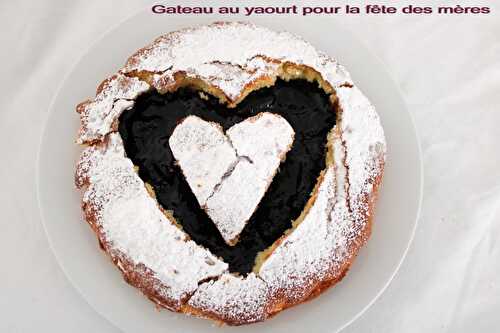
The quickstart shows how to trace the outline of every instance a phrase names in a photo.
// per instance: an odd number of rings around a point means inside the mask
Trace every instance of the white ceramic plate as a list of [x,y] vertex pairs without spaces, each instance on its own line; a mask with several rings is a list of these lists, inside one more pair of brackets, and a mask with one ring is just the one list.
[[[52,104],[39,154],[38,191],[42,219],[52,248],[62,268],[75,287],[97,312],[126,332],[224,332],[237,329],[240,333],[263,330],[270,332],[303,332],[306,326],[309,332],[335,332],[346,326],[367,309],[388,285],[402,262],[415,230],[421,198],[422,170],[419,147],[412,121],[397,87],[383,67],[355,37],[326,17],[316,17],[312,20],[300,17],[273,16],[253,17],[253,22],[278,30],[287,30],[302,36],[318,48],[335,57],[349,69],[356,83],[375,105],[380,115],[388,143],[388,158],[371,238],[342,282],[316,299],[288,310],[265,322],[238,328],[216,327],[207,321],[165,311],[158,312],[140,292],[126,284],[118,271],[99,249],[95,236],[82,218],[80,207],[81,194],[73,186],[74,165],[81,150],[74,142],[79,122],[74,110],[77,103],[94,95],[97,85],[121,66],[129,55],[163,33],[180,28],[220,20],[221,16],[171,16],[153,15],[147,10],[127,20],[109,32],[86,53],[66,79]],[[334,32],[325,36],[324,30]],[[245,19],[232,16],[232,20]]]

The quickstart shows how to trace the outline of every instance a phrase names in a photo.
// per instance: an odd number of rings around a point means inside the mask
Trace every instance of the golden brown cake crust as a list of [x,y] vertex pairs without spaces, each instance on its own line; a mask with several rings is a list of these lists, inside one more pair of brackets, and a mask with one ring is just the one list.
[[[372,105],[353,83],[343,67],[299,38],[287,33],[278,33],[246,23],[217,23],[212,25],[182,30],[164,35],[132,56],[118,73],[107,79],[98,87],[96,97],[76,106],[82,120],[77,142],[87,145],[78,163],[75,178],[76,187],[85,189],[82,204],[85,219],[96,234],[102,249],[123,274],[125,281],[137,288],[160,307],[211,319],[222,324],[241,325],[264,320],[287,308],[316,297],[344,277],[361,248],[370,236],[377,194],[382,180],[386,150],[384,135],[379,119]],[[170,214],[165,214],[138,175],[132,163],[125,155],[122,141],[116,130],[117,120],[121,112],[132,106],[137,96],[151,89],[165,92],[188,86],[214,96],[229,107],[235,106],[252,91],[274,84],[277,78],[288,80],[303,79],[316,82],[328,94],[337,112],[337,123],[329,135],[326,165],[303,212],[289,231],[258,257],[254,272],[245,277],[229,274],[226,264],[195,243],[180,229]],[[203,42],[207,34],[235,44],[226,55],[206,53],[214,47]],[[198,48],[201,56],[181,59],[184,51]],[[175,256],[162,256],[158,244],[175,252]],[[255,39],[255,45],[238,45],[237,38],[247,41]],[[170,270],[168,274],[162,272],[167,265]],[[127,222],[135,230],[126,230]],[[143,234],[144,240],[136,235]]]

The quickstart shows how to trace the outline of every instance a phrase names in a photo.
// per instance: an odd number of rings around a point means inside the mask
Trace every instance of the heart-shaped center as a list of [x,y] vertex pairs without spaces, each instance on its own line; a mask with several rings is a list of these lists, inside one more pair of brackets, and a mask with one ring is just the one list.
[[[258,254],[270,246],[292,226],[292,222],[299,217],[310,197],[321,171],[325,168],[327,134],[335,126],[336,112],[328,96],[317,84],[302,80],[278,81],[271,87],[263,88],[250,94],[240,103],[232,109],[220,104],[218,99],[191,89],[182,88],[173,93],[160,94],[153,91],[138,97],[133,108],[123,112],[119,120],[119,132],[124,142],[126,154],[138,168],[140,178],[151,187],[159,204],[197,244],[206,248],[229,264],[229,271],[244,274],[252,271]],[[226,131],[237,124],[264,112],[282,116],[292,127],[295,132],[293,146],[286,154],[286,160],[280,164],[279,169],[250,219],[240,234],[238,242],[233,246],[228,245],[207,213],[200,205],[177,162],[168,141],[181,120],[194,116],[218,124]]]
[[290,149],[294,139],[294,131],[287,121],[281,116],[267,112],[263,112],[234,125],[224,134],[222,127],[215,123],[205,121],[197,116],[188,116],[176,127],[169,140],[169,146],[198,202],[211,218],[227,244],[232,245],[236,244],[239,235],[252,215],[268,188],[281,162]]

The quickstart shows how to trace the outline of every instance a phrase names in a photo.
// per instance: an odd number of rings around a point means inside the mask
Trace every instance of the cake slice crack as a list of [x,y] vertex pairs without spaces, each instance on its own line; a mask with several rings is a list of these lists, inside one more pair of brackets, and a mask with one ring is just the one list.
[[224,181],[230,177],[236,168],[239,163],[243,161],[243,162],[247,162],[253,165],[253,161],[249,158],[245,156],[238,156],[237,154],[237,160],[231,165],[229,167],[225,174],[222,177],[218,183],[214,187],[212,192],[208,197],[206,201],[210,200],[213,196],[214,194],[218,192]]
[[244,277],[233,275],[235,274],[225,273],[215,280],[210,280],[201,284],[184,305],[182,310],[185,312],[211,318],[218,319],[222,318],[226,322],[237,325],[259,321],[266,319],[270,312],[271,304],[269,301],[269,287],[262,279],[255,274],[251,273]]
[[236,244],[239,235],[254,212],[265,193],[285,156],[291,147],[294,139],[294,131],[284,118],[275,114],[263,112],[231,127],[225,134],[220,125],[206,121],[196,116],[186,117],[175,129],[169,140],[171,150],[199,204],[205,210],[216,226],[227,244],[232,245]]

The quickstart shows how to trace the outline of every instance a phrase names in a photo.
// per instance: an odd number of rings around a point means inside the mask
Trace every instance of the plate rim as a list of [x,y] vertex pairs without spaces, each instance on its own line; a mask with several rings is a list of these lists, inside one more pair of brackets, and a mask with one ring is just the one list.
[[[150,9],[148,5],[133,12],[129,15],[113,24],[96,38],[69,67],[67,71],[59,83],[52,97],[42,124],[42,130],[38,142],[37,153],[35,163],[36,170],[35,175],[35,181],[37,206],[41,224],[48,241],[49,247],[55,258],[58,265],[72,286],[78,293],[83,300],[102,318],[121,331],[121,327],[111,320],[93,305],[79,284],[75,282],[54,246],[54,241],[48,229],[46,216],[41,199],[42,195],[40,182],[41,178],[41,163],[42,153],[47,136],[49,120],[55,111],[55,106],[59,98],[64,87],[68,84],[70,76],[72,75],[80,62],[92,52],[101,41],[112,33],[125,23],[146,11]],[[377,63],[381,64],[388,78],[392,83],[405,106],[404,111],[408,116],[412,131],[412,136],[415,141],[417,152],[416,157],[418,161],[418,201],[416,207],[415,216],[406,246],[400,257],[399,261],[385,283],[366,305],[359,310],[354,316],[337,329],[337,332],[344,330],[363,315],[379,298],[387,289],[398,273],[404,261],[413,242],[420,219],[423,199],[424,179],[424,170],[421,140],[419,136],[413,115],[409,112],[408,107],[400,86],[396,82],[387,67],[384,61],[377,55],[370,51],[365,42],[352,32],[348,27],[342,26],[343,29],[356,37],[357,41]],[[233,21],[231,18],[227,21]]]

